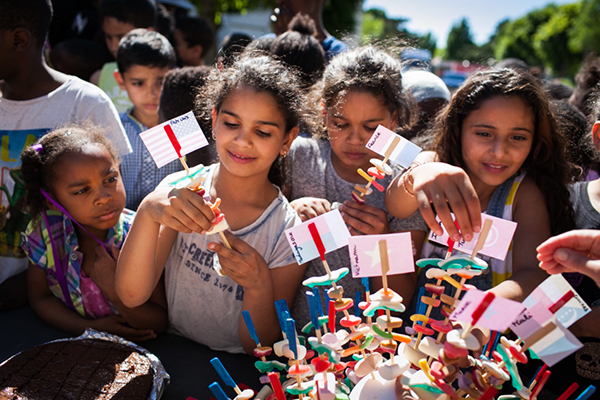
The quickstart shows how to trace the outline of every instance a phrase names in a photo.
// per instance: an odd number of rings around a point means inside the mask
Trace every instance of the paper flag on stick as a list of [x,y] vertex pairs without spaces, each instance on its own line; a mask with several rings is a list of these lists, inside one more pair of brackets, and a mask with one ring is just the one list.
[[[383,156],[405,168],[409,166],[420,152],[421,148],[397,134],[381,125],[379,125],[367,143],[365,147]],[[393,147],[394,142],[398,143]],[[396,138],[400,138],[399,142]]]
[[543,361],[550,367],[551,367],[583,346],[583,345],[573,334],[553,317],[550,323],[545,326],[551,325],[552,329],[548,329],[549,332],[531,344],[531,336],[524,339],[527,346]]
[[[298,264],[302,264],[320,256],[320,252],[315,242],[311,233],[311,229],[318,231],[325,253],[331,252],[348,244],[348,240],[350,234],[341,216],[340,212],[336,209],[309,220],[302,224],[288,229],[285,232],[286,237],[292,249]],[[313,227],[309,229],[309,225]]]
[[[486,297],[486,292],[473,289],[465,292],[464,296],[458,305],[450,316],[450,320],[457,321],[462,321],[471,324],[476,318],[476,325],[493,330],[502,331],[506,330],[515,319],[525,308],[521,303],[496,296],[491,299]],[[489,301],[489,305],[483,311],[479,316],[474,314],[477,311],[482,311],[483,307],[480,306],[484,300]]]
[[591,309],[560,273],[549,277],[536,288],[532,292],[523,302],[527,309],[535,313],[538,307],[542,307],[549,310],[557,319],[561,324],[567,328],[592,310]]
[[348,247],[351,263],[352,277],[357,278],[378,276],[382,276],[381,265],[381,261],[379,251],[379,240],[386,240],[387,244],[389,265],[388,275],[414,272],[414,257],[413,259],[411,236],[409,232],[382,235],[369,235],[351,236],[348,240]]
[[[478,253],[501,260],[505,259],[507,253],[517,226],[517,223],[484,214],[481,214],[483,224],[487,219],[492,220],[492,225],[490,228],[487,238],[483,247]],[[462,240],[454,245],[454,249],[471,255],[477,243],[480,234],[475,233],[473,238],[469,243]],[[449,237],[445,227],[443,233],[440,237],[431,231],[428,240],[447,245]],[[441,222],[436,216],[436,221]]]
[[140,133],[140,137],[148,149],[158,168],[159,168],[174,160],[178,159],[195,150],[208,145],[206,138],[199,125],[192,111],[170,120]]

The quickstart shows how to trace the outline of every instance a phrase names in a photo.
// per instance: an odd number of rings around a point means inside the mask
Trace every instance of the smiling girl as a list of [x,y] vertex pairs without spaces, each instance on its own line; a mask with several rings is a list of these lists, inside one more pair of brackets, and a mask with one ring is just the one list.
[[[574,222],[567,187],[570,166],[565,157],[565,141],[556,128],[547,99],[535,77],[526,73],[506,70],[480,72],[469,78],[457,92],[437,121],[436,162],[414,165],[407,173],[389,186],[385,203],[394,215],[401,216],[412,212],[418,207],[432,230],[440,235],[441,227],[435,220],[434,209],[454,240],[471,240],[481,225],[480,210],[490,215],[518,222],[513,243],[505,260],[488,260],[492,272],[468,281],[484,291],[489,289],[504,297],[521,301],[547,276],[537,265],[536,247],[551,235],[569,229]],[[425,243],[421,257],[443,257],[446,248]],[[449,212],[455,213],[460,230],[456,229]]]
[[125,193],[119,171],[119,160],[102,130],[92,126],[58,128],[42,138],[22,152],[22,174],[27,190],[26,202],[30,212],[35,216],[23,236],[23,248],[29,257],[28,282],[29,301],[35,312],[48,323],[73,334],[81,334],[87,327],[139,341],[153,338],[167,326],[166,302],[160,285],[147,301],[134,308],[125,307],[116,295],[114,282],[116,259],[133,220],[134,213],[125,209]]
[[[213,132],[220,162],[206,168],[203,194],[222,201],[214,213],[204,198],[187,189],[159,188],[143,200],[120,257],[117,272],[117,291],[125,304],[135,306],[148,300],[159,276],[165,271],[170,325],[177,333],[217,350],[232,352],[251,352],[255,346],[242,319],[241,310],[249,310],[262,344],[271,345],[280,335],[274,302],[284,297],[290,305],[305,270],[297,265],[283,231],[299,222],[299,218],[275,184],[281,184],[278,172],[280,158],[285,157],[301,125],[306,126],[309,103],[300,89],[298,78],[281,63],[265,56],[249,55],[239,59],[231,68],[211,72],[198,104],[208,104],[208,108],[199,111],[207,118],[212,114]],[[232,232],[224,232],[232,249],[215,242],[215,236],[205,235],[220,212],[225,215]],[[221,277],[215,270],[217,261],[227,275]],[[183,172],[165,178],[166,183],[182,177]]]

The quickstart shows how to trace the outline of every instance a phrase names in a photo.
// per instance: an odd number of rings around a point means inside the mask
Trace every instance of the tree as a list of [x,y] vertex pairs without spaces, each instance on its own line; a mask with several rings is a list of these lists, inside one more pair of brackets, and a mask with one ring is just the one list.
[[494,47],[494,54],[498,60],[511,57],[521,59],[531,66],[537,66],[542,65],[542,61],[535,50],[532,38],[540,27],[544,24],[548,22],[556,11],[556,5],[550,5],[542,9],[535,10],[521,18],[502,25],[502,29],[496,31],[496,43]]
[[569,46],[575,51],[585,54],[591,52],[598,52],[600,49],[600,31],[597,26],[600,20],[600,0],[581,0],[581,10],[578,14],[573,23],[572,29],[569,35]]
[[577,18],[580,14],[581,8],[581,3],[574,3],[555,7],[552,5],[552,13],[550,19],[545,23],[539,26],[533,37],[533,46],[537,55],[544,65],[551,68],[554,73],[561,76],[574,75],[579,68],[581,60],[583,56],[581,52],[574,49],[569,40],[569,36]]
[[420,35],[409,32],[403,25],[409,20],[404,18],[389,18],[383,10],[373,8],[366,11],[363,15],[363,20],[361,36],[361,42],[365,44],[373,42],[378,42],[383,43],[392,41],[397,45],[407,45],[429,50],[433,54],[436,49],[435,39],[430,32],[424,35]]
[[448,36],[446,50],[446,56],[448,59],[459,60],[470,60],[477,48],[476,44],[473,42],[467,20],[464,17],[458,24],[453,26]]

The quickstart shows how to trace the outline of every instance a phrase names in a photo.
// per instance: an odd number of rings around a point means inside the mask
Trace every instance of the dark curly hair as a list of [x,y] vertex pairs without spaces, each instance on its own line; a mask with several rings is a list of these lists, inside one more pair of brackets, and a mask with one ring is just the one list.
[[[243,86],[247,86],[258,92],[266,92],[273,96],[285,121],[285,133],[289,133],[295,126],[299,126],[301,132],[312,133],[318,125],[317,112],[313,106],[313,102],[308,101],[307,96],[301,88],[300,80],[297,75],[283,63],[263,54],[259,55],[249,52],[243,54],[232,66],[221,70],[215,68],[207,78],[205,89],[198,92],[195,110],[197,116],[207,121],[210,120],[213,108],[218,113],[225,99],[239,88]],[[283,172],[280,157],[275,160],[268,177],[271,182],[280,186],[283,182]]]
[[[323,101],[325,108],[332,108],[342,101],[348,92],[355,91],[367,92],[379,99],[389,109],[390,113],[397,112],[399,131],[408,130],[415,123],[418,116],[416,103],[413,97],[406,92],[402,85],[401,64],[400,60],[373,46],[364,46],[351,51],[344,52],[333,58],[327,66],[323,74],[322,83],[316,85],[317,96]],[[318,136],[325,137],[324,132],[319,132]]]
[[52,194],[53,185],[59,177],[55,175],[54,167],[58,161],[65,157],[75,153],[81,152],[82,148],[91,144],[96,144],[106,148],[116,163],[120,165],[120,159],[112,143],[106,137],[106,131],[97,126],[90,124],[81,125],[67,125],[52,131],[38,140],[36,144],[40,144],[42,148],[39,152],[30,145],[21,152],[21,173],[27,191],[25,201],[28,212],[35,216],[43,211],[45,203],[45,199],[40,192],[41,188]]
[[574,227],[574,216],[568,191],[566,186],[570,180],[570,174],[573,167],[566,156],[566,140],[558,129],[545,92],[540,85],[539,80],[529,73],[510,69],[479,71],[466,80],[453,96],[450,103],[439,116],[436,122],[436,130],[435,149],[440,161],[465,168],[462,152],[462,128],[465,118],[473,111],[479,108],[483,102],[497,96],[518,96],[531,108],[534,118],[535,129],[532,148],[522,167],[542,191],[549,211],[553,236]]
[[590,53],[586,57],[580,70],[575,77],[576,88],[568,101],[575,106],[587,116],[593,111],[590,107],[589,100],[593,90],[600,81],[600,58],[594,53]]

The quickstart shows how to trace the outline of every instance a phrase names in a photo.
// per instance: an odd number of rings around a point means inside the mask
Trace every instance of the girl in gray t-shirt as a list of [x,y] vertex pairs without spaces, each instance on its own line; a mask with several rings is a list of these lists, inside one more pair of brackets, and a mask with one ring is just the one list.
[[[338,207],[352,235],[365,234],[381,234],[400,231],[411,231],[414,245],[419,251],[425,236],[426,226],[418,212],[406,220],[395,219],[385,209],[384,194],[375,189],[362,205],[352,199],[351,194],[356,184],[367,183],[356,171],[360,168],[366,171],[371,166],[370,159],[383,157],[364,147],[379,124],[393,130],[408,123],[413,109],[413,104],[402,87],[399,61],[384,52],[369,46],[340,54],[334,58],[325,70],[323,80],[318,89],[324,107],[325,131],[313,138],[298,137],[292,144],[286,170],[286,183],[292,206],[304,221]],[[302,287],[296,295],[292,313],[299,327],[310,321],[305,293],[306,288]],[[389,276],[390,287],[406,299],[410,299],[416,276]],[[333,270],[350,266],[348,251],[345,247],[327,255],[328,264]],[[339,283],[344,287],[345,297],[355,298],[355,291],[365,291],[359,280],[346,275]],[[325,271],[319,260],[308,263],[304,277],[323,275]],[[391,165],[393,174],[377,182],[386,187],[402,170],[398,165]],[[381,279],[372,279],[373,293],[381,287]]]

